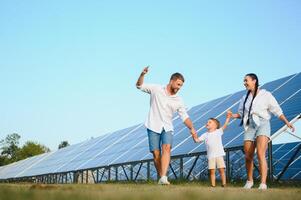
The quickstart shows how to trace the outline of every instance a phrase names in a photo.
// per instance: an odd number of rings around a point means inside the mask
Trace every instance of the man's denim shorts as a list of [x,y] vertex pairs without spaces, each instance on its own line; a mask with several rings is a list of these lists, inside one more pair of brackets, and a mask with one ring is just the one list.
[[161,133],[157,133],[149,129],[147,129],[148,135],[149,144],[149,148],[150,152],[153,152],[155,150],[160,150],[161,152],[161,145],[164,144],[170,144],[172,147],[173,138],[172,131],[168,131],[167,133],[164,129]]
[[258,136],[265,136],[269,138],[270,138],[271,130],[270,121],[262,118],[260,118],[260,122],[259,126],[257,125],[251,117],[250,120],[249,126],[247,130],[245,131],[244,136],[244,141],[255,141]]

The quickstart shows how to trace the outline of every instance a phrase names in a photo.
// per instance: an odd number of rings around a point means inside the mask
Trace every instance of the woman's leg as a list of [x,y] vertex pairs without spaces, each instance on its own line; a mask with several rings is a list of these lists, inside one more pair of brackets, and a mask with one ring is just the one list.
[[245,141],[244,144],[245,160],[246,169],[247,173],[247,177],[248,181],[254,182],[253,181],[253,166],[254,168],[253,158],[255,149],[255,145],[253,141]]
[[259,167],[261,178],[261,183],[266,184],[267,174],[267,169],[266,152],[268,144],[269,138],[265,136],[258,136],[256,139],[257,156],[258,158],[259,163]]

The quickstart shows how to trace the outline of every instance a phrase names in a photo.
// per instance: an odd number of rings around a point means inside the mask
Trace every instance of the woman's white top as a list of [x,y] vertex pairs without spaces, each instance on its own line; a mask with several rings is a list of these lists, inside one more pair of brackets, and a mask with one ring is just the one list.
[[[259,126],[260,124],[260,118],[267,119],[265,120],[270,120],[271,116],[271,113],[278,117],[280,117],[283,113],[283,112],[280,106],[275,98],[270,92],[265,90],[266,89],[260,89],[253,102],[252,108],[250,113],[255,123]],[[248,127],[246,123],[248,119],[248,115],[251,102],[253,98],[253,97],[252,93],[250,93],[247,100],[245,106],[244,121],[244,125],[245,131]],[[243,106],[246,96],[245,94],[241,99],[239,107],[238,112],[242,118],[243,112]]]

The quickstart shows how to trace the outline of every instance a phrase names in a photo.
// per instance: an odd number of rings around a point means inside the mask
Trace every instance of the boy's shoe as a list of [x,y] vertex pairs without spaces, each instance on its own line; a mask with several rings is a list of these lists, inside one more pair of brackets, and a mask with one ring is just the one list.
[[221,187],[225,188],[226,186],[226,184],[222,184]]
[[170,183],[167,178],[167,176],[163,176],[159,179],[158,184],[161,185],[169,185]]
[[267,190],[267,185],[263,183],[261,183],[258,188],[260,190]]
[[252,182],[254,181],[248,181],[247,179],[247,181],[243,188],[246,189],[251,189],[252,188],[254,183]]

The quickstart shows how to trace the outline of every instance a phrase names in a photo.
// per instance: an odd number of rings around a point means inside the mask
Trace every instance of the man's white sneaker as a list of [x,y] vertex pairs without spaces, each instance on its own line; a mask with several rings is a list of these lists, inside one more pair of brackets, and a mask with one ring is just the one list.
[[261,183],[258,188],[260,190],[267,190],[267,185],[263,183]]
[[252,188],[254,183],[252,182],[254,181],[247,181],[243,188],[246,189],[251,189]]
[[169,185],[170,183],[167,178],[167,176],[163,176],[159,179],[158,184],[161,185]]

